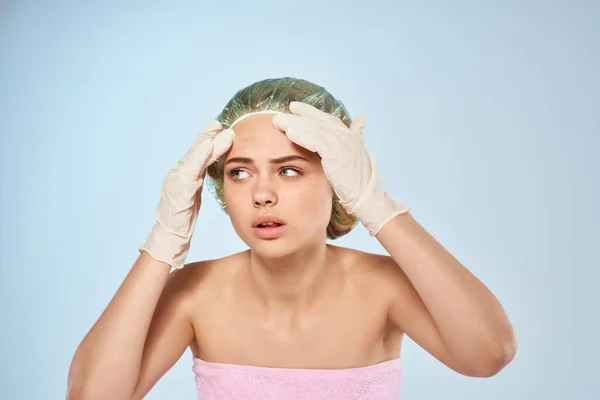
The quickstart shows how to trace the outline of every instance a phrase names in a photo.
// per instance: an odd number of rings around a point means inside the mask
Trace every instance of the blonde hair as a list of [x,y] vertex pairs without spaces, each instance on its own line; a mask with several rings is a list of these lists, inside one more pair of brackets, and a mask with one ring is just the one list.
[[[238,91],[231,99],[215,119],[221,123],[224,130],[240,117],[251,112],[264,111],[278,111],[290,114],[289,105],[292,100],[309,104],[324,112],[331,114],[339,118],[346,126],[350,127],[351,119],[349,114],[342,102],[334,98],[325,88],[305,80],[289,77],[267,79],[256,82]],[[332,202],[332,213],[327,229],[327,238],[336,239],[348,233],[356,226],[358,219],[353,215],[346,212],[339,202],[339,198],[334,192]],[[227,212],[223,194],[224,166],[224,158],[222,157],[207,168],[207,183],[209,190],[216,199],[223,211]]]

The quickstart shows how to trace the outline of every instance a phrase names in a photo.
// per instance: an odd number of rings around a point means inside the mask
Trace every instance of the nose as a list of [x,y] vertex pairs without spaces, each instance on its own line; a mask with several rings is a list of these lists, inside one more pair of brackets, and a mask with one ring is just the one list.
[[263,207],[268,205],[271,206],[277,204],[277,199],[278,199],[276,190],[273,184],[267,179],[260,179],[256,184],[253,194],[253,202],[255,207]]

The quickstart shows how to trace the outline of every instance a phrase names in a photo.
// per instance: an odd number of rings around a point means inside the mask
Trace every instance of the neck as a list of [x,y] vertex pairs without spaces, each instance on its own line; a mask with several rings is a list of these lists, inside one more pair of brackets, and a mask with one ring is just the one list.
[[276,258],[268,257],[258,254],[251,249],[249,253],[249,287],[257,296],[266,309],[269,316],[275,317],[279,316],[290,317],[296,316],[316,303],[319,298],[329,289],[328,281],[332,274],[335,261],[332,247],[323,242],[303,248],[291,254]]

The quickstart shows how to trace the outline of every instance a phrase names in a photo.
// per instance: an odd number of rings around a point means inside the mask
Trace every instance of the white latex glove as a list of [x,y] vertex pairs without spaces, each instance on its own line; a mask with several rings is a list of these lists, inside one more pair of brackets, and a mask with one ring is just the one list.
[[359,219],[369,232],[374,237],[384,225],[398,215],[410,211],[407,207],[400,204],[385,192],[383,183],[377,171],[374,158],[365,146],[362,131],[365,125],[365,116],[359,115],[352,123],[349,129],[339,118],[324,112],[308,104],[299,102],[291,102],[290,109],[294,115],[286,114],[278,114],[273,117],[273,125],[284,132],[291,141],[309,150],[317,153],[321,158],[324,171],[345,210]]
[[178,270],[183,267],[190,248],[190,244],[201,202],[201,194],[206,168],[215,161],[229,149],[235,135],[232,129],[222,130],[221,124],[217,120],[212,120],[201,130],[193,144],[184,157],[180,159],[176,167],[167,174],[163,181],[161,197],[156,214],[156,222],[144,245],[138,250],[148,252],[154,259],[165,262]]

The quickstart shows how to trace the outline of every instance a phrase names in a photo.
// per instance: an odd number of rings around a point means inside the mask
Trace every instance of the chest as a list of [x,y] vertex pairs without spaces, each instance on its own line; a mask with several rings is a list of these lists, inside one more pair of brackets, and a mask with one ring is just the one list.
[[210,362],[262,366],[266,367],[335,369],[365,366],[395,358],[399,355],[398,340],[388,328],[388,302],[372,294],[355,291],[334,299],[310,313],[301,317],[281,316],[269,316],[236,298],[220,298],[216,307],[204,307],[193,322],[196,340],[191,348],[194,356]]

